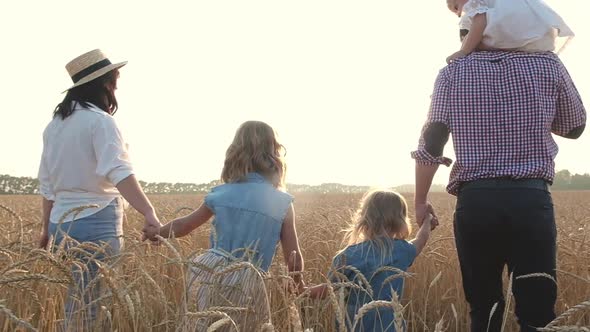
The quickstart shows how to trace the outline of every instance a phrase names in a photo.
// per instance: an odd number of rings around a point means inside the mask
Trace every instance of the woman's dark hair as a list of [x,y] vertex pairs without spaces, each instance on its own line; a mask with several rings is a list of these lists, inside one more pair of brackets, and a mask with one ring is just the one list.
[[113,114],[117,111],[118,105],[114,92],[116,85],[116,81],[118,77],[118,70],[113,70],[98,78],[69,90],[62,102],[58,104],[54,111],[54,117],[60,116],[63,120],[69,116],[74,112],[75,106],[73,102],[77,102],[85,107],[89,107],[90,102],[109,114]]

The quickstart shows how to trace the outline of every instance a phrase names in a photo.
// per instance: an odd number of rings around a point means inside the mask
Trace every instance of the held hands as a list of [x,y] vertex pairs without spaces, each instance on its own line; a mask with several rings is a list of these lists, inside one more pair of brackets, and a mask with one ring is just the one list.
[[430,202],[419,203],[415,202],[415,210],[416,222],[420,228],[424,222],[430,222],[431,230],[435,229],[439,224],[439,222],[435,212]]
[[144,226],[142,230],[142,242],[148,239],[151,241],[157,241],[155,237],[157,235],[159,235],[161,226],[162,226],[156,214],[152,211],[144,216],[145,220]]
[[429,227],[431,231],[435,229],[438,225],[438,220],[435,225],[434,221],[433,223],[434,217],[432,214],[428,214],[423,223],[422,227],[429,226]]
[[297,296],[300,295],[305,292],[308,288],[303,280],[300,280],[300,281],[296,283],[295,288],[295,293]]
[[464,51],[460,50],[447,57],[446,61],[448,65],[456,60],[466,56],[467,55]]
[[308,287],[306,286],[304,281],[301,277],[301,275],[293,275],[293,277],[291,278],[286,278],[282,280],[283,289],[288,293],[298,296],[305,292],[306,291]]
[[327,284],[323,283],[325,284],[314,285],[308,286],[310,287],[305,287],[304,292],[306,292],[306,296],[313,299],[321,299],[325,298],[328,294],[328,288]]

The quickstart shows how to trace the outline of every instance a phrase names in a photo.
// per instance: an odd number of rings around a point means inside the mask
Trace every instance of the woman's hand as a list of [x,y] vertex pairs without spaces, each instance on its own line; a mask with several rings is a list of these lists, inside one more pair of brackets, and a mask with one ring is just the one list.
[[155,236],[159,234],[162,226],[158,218],[155,213],[156,212],[151,211],[145,215],[145,221],[144,226],[142,230],[143,234],[142,237],[142,241],[148,240],[154,240]]
[[44,231],[43,232],[40,236],[38,244],[39,248],[44,249],[46,249],[48,245],[49,240],[49,236],[48,232]]
[[46,199],[44,196],[42,199],[42,220],[43,224],[42,233],[39,239],[38,244],[39,248],[46,249],[49,241],[49,233],[48,228],[49,230],[50,217],[54,202]]
[[148,239],[153,240],[155,236],[159,234],[161,225],[157,217],[154,209],[149,200],[143,191],[139,183],[133,174],[117,183],[116,186],[122,196],[128,201],[130,205],[140,213],[144,215],[145,221],[142,231],[143,233],[142,240]]

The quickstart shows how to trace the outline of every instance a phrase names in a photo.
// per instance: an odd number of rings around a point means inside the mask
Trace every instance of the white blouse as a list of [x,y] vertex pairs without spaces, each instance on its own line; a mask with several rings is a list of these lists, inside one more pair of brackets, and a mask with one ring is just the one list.
[[[574,35],[572,31],[560,16],[542,0],[470,0],[463,6],[463,13],[460,23],[461,29],[470,29],[473,17],[478,14],[486,14],[487,24],[484,34],[483,42],[487,47],[502,49],[510,49],[535,52],[560,50]],[[558,43],[556,37],[564,37]]]
[[95,203],[98,207],[84,210],[75,217],[71,214],[64,220],[66,222],[92,215],[105,207],[114,199],[120,195],[115,185],[134,173],[128,154],[127,147],[113,117],[92,104],[87,108],[75,102],[75,111],[63,121],[58,115],[48,125],[43,134],[43,150],[39,170],[40,192],[43,197],[54,202],[49,222],[57,223],[67,211],[74,208]]

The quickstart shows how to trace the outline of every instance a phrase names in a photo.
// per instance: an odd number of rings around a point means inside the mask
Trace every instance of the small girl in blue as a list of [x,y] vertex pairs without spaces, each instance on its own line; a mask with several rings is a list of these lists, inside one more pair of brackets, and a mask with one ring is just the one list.
[[[282,246],[285,262],[290,272],[302,272],[303,266],[296,230],[292,196],[284,192],[286,167],[284,159],[284,147],[278,142],[273,128],[263,122],[249,121],[241,125],[227,151],[221,178],[224,184],[212,189],[200,207],[191,214],[174,220],[161,228],[160,234],[164,237],[178,237],[185,236],[214,216],[209,249],[193,260],[188,279],[189,294],[196,297],[196,311],[205,311],[213,307],[218,312],[223,307],[239,307],[247,310],[231,310],[226,312],[233,320],[240,331],[260,331],[262,325],[270,322],[269,304],[261,274],[269,270],[279,240]],[[198,320],[196,331],[205,331],[210,321]],[[294,278],[298,287],[302,287],[300,278],[297,274]],[[235,330],[230,324],[226,324],[228,330]]]
[[[390,308],[382,308],[370,311],[355,324],[355,317],[362,306],[372,301],[379,300],[392,301],[394,291],[401,299],[403,288],[403,277],[399,275],[399,271],[406,271],[425,246],[431,231],[431,218],[427,218],[419,230],[414,240],[406,241],[411,231],[411,225],[407,217],[407,204],[403,197],[394,191],[386,190],[375,190],[366,194],[362,199],[352,225],[345,235],[345,241],[349,244],[334,257],[331,271],[329,277],[332,283],[343,282],[353,282],[359,285],[361,289],[355,287],[350,289],[347,294],[345,322],[348,331],[376,332],[386,331],[391,332],[396,331],[394,311]],[[316,298],[322,298],[327,295],[327,285],[323,284],[309,288],[310,296]],[[360,271],[371,287],[364,284]]]

